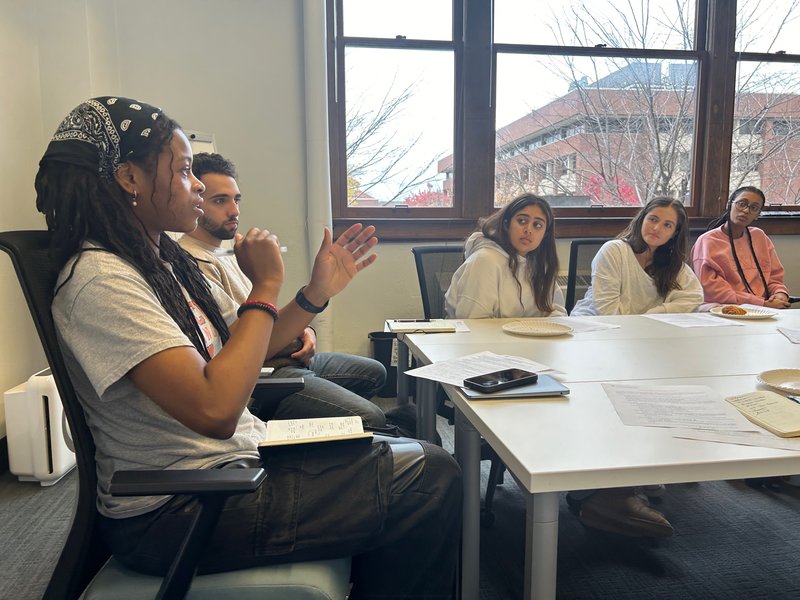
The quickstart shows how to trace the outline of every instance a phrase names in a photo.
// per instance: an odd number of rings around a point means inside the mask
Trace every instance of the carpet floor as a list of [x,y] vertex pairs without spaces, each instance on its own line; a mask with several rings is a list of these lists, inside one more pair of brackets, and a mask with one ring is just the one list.
[[[676,531],[672,538],[660,540],[634,540],[585,529],[570,512],[562,495],[559,529],[557,597],[561,599],[697,599],[756,600],[800,598],[800,489],[786,485],[778,492],[751,489],[738,480],[667,486],[667,494],[654,505],[668,516]],[[53,487],[44,488],[35,483],[20,483],[8,472],[0,474],[0,561],[4,573],[0,581],[0,599],[27,600],[40,599],[67,533],[72,515],[77,477],[74,471]],[[508,475],[497,490],[494,504],[495,523],[481,532],[481,600],[516,600],[522,597],[524,573],[525,498]],[[440,420],[438,429],[442,435],[444,447],[452,451],[452,428]],[[489,463],[484,461],[482,477],[485,485]]]

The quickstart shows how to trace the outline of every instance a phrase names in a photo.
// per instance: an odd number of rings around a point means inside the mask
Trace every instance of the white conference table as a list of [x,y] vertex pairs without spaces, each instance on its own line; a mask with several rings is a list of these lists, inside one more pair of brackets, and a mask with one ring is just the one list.
[[[480,437],[487,440],[527,495],[525,598],[555,598],[559,491],[770,476],[800,473],[800,452],[673,438],[670,429],[623,426],[602,388],[602,382],[645,382],[654,384],[707,385],[725,396],[759,389],[754,375],[767,369],[800,366],[800,344],[792,344],[776,327],[800,328],[800,310],[781,311],[776,318],[757,321],[736,321],[744,326],[681,328],[640,316],[594,317],[588,318],[621,325],[621,328],[550,338],[519,337],[503,333],[501,324],[514,319],[467,320],[470,333],[404,335],[402,339],[422,365],[484,351],[527,357],[556,369],[571,391],[567,398],[550,398],[527,401],[468,401],[455,386],[443,386],[456,407],[456,455],[462,467],[464,488],[464,521],[461,580],[461,598],[479,598]],[[428,432],[433,416],[435,384],[417,378],[417,399],[423,432]]]

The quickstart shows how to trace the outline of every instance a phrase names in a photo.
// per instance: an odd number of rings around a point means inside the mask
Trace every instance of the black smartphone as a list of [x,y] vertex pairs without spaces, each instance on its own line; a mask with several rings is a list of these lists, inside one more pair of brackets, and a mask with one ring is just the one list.
[[538,375],[536,373],[516,368],[511,368],[465,379],[464,386],[485,393],[490,393],[503,390],[514,387],[536,383],[538,379]]

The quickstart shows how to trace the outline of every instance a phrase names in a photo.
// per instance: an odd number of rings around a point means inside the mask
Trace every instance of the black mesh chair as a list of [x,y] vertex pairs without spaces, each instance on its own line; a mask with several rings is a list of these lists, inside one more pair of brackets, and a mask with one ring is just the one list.
[[571,312],[577,302],[582,299],[591,283],[591,264],[592,260],[602,245],[611,238],[576,238],[571,240],[570,247],[565,305],[567,312]]
[[115,495],[150,495],[191,494],[199,496],[202,508],[175,558],[168,574],[163,578],[145,575],[128,570],[113,558],[100,535],[96,491],[97,486],[94,442],[64,363],[50,310],[57,275],[49,253],[50,233],[46,231],[13,231],[0,234],[0,249],[10,255],[58,390],[71,433],[78,469],[78,497],[70,531],[45,593],[44,600],[97,600],[101,598],[221,598],[251,599],[259,598],[337,600],[345,597],[349,586],[350,558],[262,567],[194,577],[195,566],[215,526],[225,499],[231,495],[254,491],[266,477],[264,469],[222,469],[139,471],[116,472],[112,478],[111,493]]
[[[425,319],[438,318],[446,318],[445,309],[445,294],[450,284],[453,274],[464,261],[464,245],[432,245],[412,247],[420,288]],[[481,514],[481,523],[488,527],[494,520],[492,508],[495,489],[502,481],[505,468],[502,462],[489,445],[484,443],[482,447],[482,460],[492,460],[484,503]],[[453,409],[445,405],[448,401],[444,391],[439,386],[437,404],[439,413],[447,417],[451,424],[453,423]]]
[[688,243],[686,262],[692,267],[691,255],[693,246],[699,236],[706,232],[705,228],[699,227],[701,228],[690,228],[689,230]]
[[445,301],[444,296],[450,284],[453,274],[464,261],[464,245],[436,245],[434,246],[420,246],[412,247],[412,252],[414,256],[421,294],[424,315],[425,319],[438,318],[445,318]]

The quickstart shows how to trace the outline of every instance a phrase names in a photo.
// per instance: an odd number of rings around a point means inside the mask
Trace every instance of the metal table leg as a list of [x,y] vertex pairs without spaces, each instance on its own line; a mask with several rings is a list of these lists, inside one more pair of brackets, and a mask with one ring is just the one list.
[[402,336],[397,336],[397,400],[398,406],[409,403],[408,383],[408,379],[405,373],[407,369],[409,357],[409,351],[407,346],[402,339]]
[[433,443],[436,443],[436,399],[437,383],[433,381],[421,378],[418,378],[416,383],[417,387],[416,400],[417,421],[418,427],[418,434],[420,438]]
[[480,434],[457,408],[455,414],[455,453],[462,470],[463,496],[463,520],[461,574],[460,581],[461,589],[458,597],[464,600],[478,600],[480,590],[479,586],[480,572],[479,568],[480,550]]
[[554,600],[556,593],[559,494],[555,492],[527,494],[526,527],[525,588],[523,597],[527,600]]

